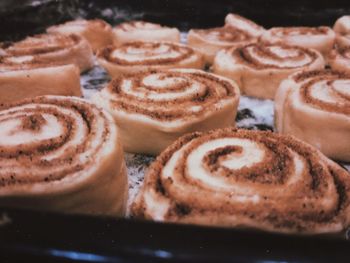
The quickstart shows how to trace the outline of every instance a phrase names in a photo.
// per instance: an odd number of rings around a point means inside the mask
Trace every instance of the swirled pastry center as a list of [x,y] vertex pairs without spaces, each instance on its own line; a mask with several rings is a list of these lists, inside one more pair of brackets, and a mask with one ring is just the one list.
[[279,27],[271,29],[271,34],[280,37],[297,38],[301,36],[305,37],[310,36],[314,36],[327,34],[329,30],[327,27],[288,27],[286,28]]
[[78,99],[67,101],[63,99],[54,99],[38,98],[25,103],[20,103],[12,107],[0,111],[0,187],[10,184],[22,184],[53,181],[75,174],[82,170],[93,166],[94,160],[90,157],[103,150],[103,143],[109,136],[108,120],[100,110]]
[[192,49],[183,45],[178,44],[174,43],[168,43],[164,42],[160,43],[156,42],[132,42],[123,45],[123,46],[114,49],[108,48],[104,50],[101,54],[104,58],[117,64],[124,65],[154,65],[175,63],[190,57],[194,54]]
[[350,182],[346,172],[323,157],[317,151],[306,144],[287,136],[282,136],[272,133],[228,129],[213,131],[205,134],[195,133],[184,136],[161,154],[150,168],[143,190],[133,207],[134,213],[155,219],[168,221],[240,226],[251,226],[271,230],[286,232],[318,232],[339,231],[349,224],[349,218],[347,212],[349,208],[348,194],[343,190],[350,186]]
[[68,36],[63,35],[59,34],[46,34],[44,35],[38,35],[33,37],[29,37],[19,42],[17,42],[6,48],[6,53],[13,56],[21,56],[41,54],[56,51],[70,47],[76,44],[78,40],[74,35]]
[[194,73],[174,71],[150,71],[152,72],[141,73],[134,75],[117,78],[108,87],[111,102],[114,107],[126,112],[143,115],[158,121],[170,121],[183,120],[203,114],[208,111],[221,107],[237,95],[234,89],[230,83],[226,81],[209,74],[201,73]]
[[317,55],[313,51],[305,49],[298,47],[293,47],[281,45],[262,45],[252,44],[241,48],[234,49],[232,55],[232,56],[237,58],[244,63],[254,67],[263,68],[296,68],[306,66],[312,63],[316,59]]

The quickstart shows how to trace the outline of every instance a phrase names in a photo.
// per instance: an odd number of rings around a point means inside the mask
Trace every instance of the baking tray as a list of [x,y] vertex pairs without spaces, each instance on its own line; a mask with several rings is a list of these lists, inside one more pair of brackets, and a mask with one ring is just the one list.
[[[350,244],[347,233],[336,235],[298,236],[277,234],[248,230],[173,224],[120,219],[73,215],[66,215],[44,212],[4,208],[0,208],[0,263],[14,262],[191,262],[350,262]],[[250,18],[266,27],[286,25],[332,25],[337,18],[344,14],[350,14],[350,1],[309,1],[248,0],[244,1],[212,0],[177,1],[173,0],[118,0],[113,1],[101,0],[72,0],[46,0],[13,2],[4,0],[0,4],[0,12],[4,28],[8,25],[12,28],[0,31],[0,40],[12,40],[43,31],[47,26],[77,17],[92,18],[102,18],[113,25],[128,20],[139,19],[178,27],[183,33],[190,28],[203,28],[223,25],[225,14],[235,12]],[[271,130],[273,123],[273,103],[269,101],[262,101],[242,96],[236,121],[240,128]],[[130,185],[130,202],[142,183],[144,172],[154,157],[126,153],[126,160]],[[96,66],[82,76],[83,95],[88,98],[108,82],[110,78],[102,68]],[[27,19],[39,13],[32,23],[26,23]],[[10,21],[17,21],[17,26]],[[27,27],[20,27],[24,22]],[[348,164],[341,164],[348,169]]]

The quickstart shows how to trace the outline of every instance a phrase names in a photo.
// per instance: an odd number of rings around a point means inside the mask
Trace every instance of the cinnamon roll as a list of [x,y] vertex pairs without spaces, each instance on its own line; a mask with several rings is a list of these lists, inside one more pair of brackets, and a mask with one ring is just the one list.
[[112,117],[106,112],[91,103],[79,98],[58,96],[45,96],[23,101],[7,106],[0,106],[0,205],[48,210],[69,213],[99,214],[116,216],[124,214],[127,195],[127,180],[122,148],[118,137],[118,133]]
[[236,84],[231,80],[198,70],[190,69],[177,69],[173,70],[157,70],[117,77],[104,89],[94,97],[93,101],[102,106],[112,113],[119,128],[124,149],[128,152],[156,155],[180,136],[188,132],[197,131],[204,131],[216,128],[226,127],[234,125],[239,99],[239,90]]
[[334,25],[333,28],[336,33],[342,34],[346,34],[350,33],[350,15],[346,15],[348,16],[343,16],[338,19],[337,20]]
[[133,217],[162,221],[219,226],[253,228],[275,232],[308,234],[334,232],[339,232],[350,225],[350,177],[348,172],[327,158],[314,148],[290,136],[284,136],[269,132],[227,129],[223,129],[205,133],[194,133],[183,136],[164,151],[149,168],[142,188],[132,206]]
[[218,51],[225,48],[247,44],[251,43],[256,42],[256,38],[243,31],[229,26],[225,26],[225,27],[205,29],[190,29],[188,36],[188,45],[198,49],[203,55],[207,64],[212,64],[215,56]]
[[337,20],[334,25],[333,29],[336,33],[336,42],[338,46],[342,48],[349,47],[350,47],[350,16],[343,16]]
[[97,55],[100,65],[105,68],[112,77],[115,77],[124,74],[135,73],[147,70],[175,68],[195,68],[200,69],[204,67],[204,60],[201,54],[197,51],[183,44],[166,42],[130,42],[118,47],[110,46],[99,51]]
[[58,33],[70,35],[71,34],[75,34],[79,35],[83,37],[88,41],[92,48],[94,52],[101,48],[106,46],[112,44],[113,40],[112,39],[112,28],[109,24],[102,20],[98,19],[89,20],[77,19],[79,20],[69,21],[65,23],[47,28],[47,32],[52,33]]
[[275,27],[268,30],[261,36],[261,41],[266,43],[273,44],[283,43],[284,44],[299,46],[305,48],[309,48],[316,49],[326,57],[333,47],[335,42],[335,32],[331,28],[323,26],[318,27]]
[[225,21],[225,25],[238,29],[247,33],[251,36],[257,38],[261,36],[266,30],[261,26],[248,19],[236,14],[231,13],[226,16]]
[[27,98],[31,98],[41,95],[57,95],[78,96],[82,96],[80,85],[80,75],[78,67],[72,64],[64,65],[57,65],[44,63],[35,59],[27,61],[12,57],[0,57],[0,103],[8,103]]
[[72,34],[70,35],[66,35],[55,33],[50,34],[43,34],[30,37],[18,42],[8,44],[4,42],[0,47],[0,55],[6,57],[11,57],[11,61],[19,63],[24,60],[27,64],[32,60],[40,60],[41,62],[59,64],[74,64],[80,68],[80,71],[85,71],[89,69],[93,66],[93,54],[89,43],[83,38],[77,35]]
[[309,71],[296,73],[282,82],[276,94],[275,103],[275,125],[278,132],[293,135],[310,144],[313,145],[329,157],[343,161],[350,161],[350,79],[350,75],[334,71],[325,70],[323,71]]
[[268,45],[270,44],[255,43],[236,48],[232,48],[219,51],[214,59],[213,70],[214,73],[230,78],[236,81],[244,94],[258,98],[269,99],[273,99],[277,88],[282,80],[292,73],[300,70],[313,69],[322,69],[324,66],[324,60],[322,56],[318,51],[294,46],[288,46],[280,44]]
[[180,31],[176,28],[172,28],[153,23],[146,22],[142,21],[131,21],[120,24],[113,28],[113,41],[114,45],[118,46],[128,42],[141,41],[161,41],[176,42],[180,42]]
[[328,58],[328,63],[332,69],[339,71],[345,72],[350,74],[350,45],[347,47],[343,47],[345,48],[338,47],[332,50]]
[[350,33],[343,35],[337,34],[336,38],[336,42],[337,46],[341,48],[345,48],[350,47]]

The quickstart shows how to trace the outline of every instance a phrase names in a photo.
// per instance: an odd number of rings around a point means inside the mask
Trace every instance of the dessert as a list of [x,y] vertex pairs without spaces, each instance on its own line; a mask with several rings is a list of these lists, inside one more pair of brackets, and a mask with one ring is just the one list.
[[0,206],[47,210],[68,213],[81,213],[86,214],[120,216],[125,213],[128,186],[127,185],[126,168],[117,129],[111,116],[100,108],[91,103],[77,97],[51,96],[42,96],[8,105],[2,105],[0,109]]
[[48,64],[39,60],[33,59],[28,62],[19,60],[12,57],[0,57],[0,104],[13,102],[27,98],[31,98],[42,95],[56,95],[77,96],[81,96],[80,77],[80,72],[78,67],[72,64],[62,65]]
[[290,136],[284,136],[269,132],[242,130],[237,130],[232,129],[221,129],[205,133],[191,133],[180,138],[165,150],[148,169],[143,187],[132,206],[133,217],[169,222],[229,227],[252,228],[274,232],[308,234],[340,232],[350,225],[350,177],[347,171],[327,158],[314,148]]
[[327,56],[333,47],[335,42],[335,32],[331,28],[324,26],[318,27],[275,27],[268,30],[261,36],[261,41],[267,43],[272,44],[276,44],[280,43],[290,45],[299,46],[305,48],[310,48],[318,50],[322,55]]
[[316,147],[327,156],[333,159],[350,162],[350,156],[350,74],[327,70],[322,71],[308,71],[296,73],[292,75],[282,82],[276,94],[275,103],[275,126],[278,132],[286,134],[290,134]]
[[120,24],[113,28],[113,41],[114,45],[118,46],[128,42],[141,41],[159,41],[176,42],[180,42],[180,31],[176,28],[172,28],[153,23],[141,21],[131,21]]
[[225,48],[247,44],[252,43],[257,41],[256,37],[253,37],[246,32],[229,26],[214,28],[206,29],[191,29],[188,34],[188,45],[200,51],[203,55],[207,64],[212,64],[215,56],[218,51]]
[[156,70],[121,76],[115,79],[104,89],[92,98],[94,102],[104,107],[112,113],[119,128],[122,141],[125,151],[129,152],[156,155],[183,134],[194,131],[205,131],[216,128],[233,126],[239,100],[239,89],[235,83],[228,79],[199,70],[189,69],[174,69],[172,70]]
[[97,55],[100,65],[105,68],[112,77],[116,77],[122,74],[126,74],[135,73],[148,70],[175,68],[193,68],[202,69],[204,66],[204,61],[202,55],[197,51],[188,46],[179,43],[163,42],[130,42],[117,47],[115,46],[109,46],[99,51]]
[[328,58],[328,63],[333,70],[345,72],[350,74],[350,46],[346,47],[337,47],[331,51],[331,52]]
[[280,82],[291,74],[297,71],[311,69],[323,69],[325,64],[323,57],[318,51],[294,46],[289,46],[281,44],[271,44],[255,43],[235,48],[231,48],[219,51],[214,59],[213,70],[214,73],[230,78],[237,82],[243,94],[264,99],[273,99]]
[[66,35],[55,33],[50,34],[44,34],[28,37],[21,41],[12,43],[3,43],[0,47],[0,53],[1,57],[11,57],[11,60],[18,63],[23,62],[29,63],[33,60],[40,60],[41,62],[57,64],[74,64],[79,68],[81,72],[88,70],[93,66],[93,54],[89,43],[83,38],[77,35],[72,34],[70,35]]
[[47,30],[48,33],[58,33],[70,35],[71,34],[75,34],[79,35],[83,37],[88,41],[91,46],[93,51],[95,52],[99,49],[108,45],[112,44],[112,28],[109,24],[102,20],[98,19],[88,20],[79,19],[77,20],[71,21],[58,25],[49,27]]

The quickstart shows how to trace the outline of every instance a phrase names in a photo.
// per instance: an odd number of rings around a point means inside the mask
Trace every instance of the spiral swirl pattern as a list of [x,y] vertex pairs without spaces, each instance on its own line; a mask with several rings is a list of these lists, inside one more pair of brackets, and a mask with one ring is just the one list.
[[223,27],[219,28],[203,29],[194,30],[192,31],[209,41],[226,43],[227,45],[231,45],[237,43],[243,43],[252,39],[254,37],[252,37],[248,34],[246,32],[228,27]]
[[[96,96],[95,101],[104,106],[113,113],[116,119],[117,123],[121,128],[122,138],[123,138],[123,126],[133,126],[135,130],[131,132],[130,129],[126,128],[124,137],[129,137],[130,133],[139,131],[146,134],[148,142],[137,142],[140,146],[144,143],[152,145],[144,149],[149,153],[155,153],[164,148],[173,140],[183,133],[198,129],[210,129],[218,126],[223,127],[232,125],[235,117],[239,96],[239,90],[235,83],[227,79],[223,78],[198,70],[182,69],[177,70],[158,70],[140,73],[127,76],[122,76],[113,80],[106,89]],[[160,135],[156,133],[154,139],[151,135],[155,132],[147,131],[145,125],[150,129],[164,132],[166,135]],[[123,139],[124,144],[129,149],[135,147],[128,147],[128,141],[136,142],[134,140]],[[127,122],[131,122],[133,119],[137,124],[126,125]],[[221,118],[220,123],[217,118]],[[164,136],[164,142],[161,141]]]
[[292,73],[300,70],[311,69],[320,69],[324,67],[324,61],[321,54],[314,50],[294,46],[290,46],[279,44],[270,45],[270,44],[255,43],[239,47],[219,51],[215,58],[213,68],[214,73],[231,78],[237,82],[245,94],[262,98],[267,98],[272,99],[281,80],[285,78]]
[[62,35],[55,34],[51,35],[42,35],[31,37],[19,42],[8,45],[2,44],[0,51],[0,103],[11,103],[15,101],[42,95],[58,95],[81,96],[80,81],[80,71],[78,66],[82,65],[76,61],[81,61],[81,56],[76,56],[78,51],[81,50],[80,46],[88,45],[85,40],[81,44],[79,36],[66,37]]
[[302,142],[287,136],[282,136],[268,132],[226,129],[203,133],[195,133],[184,136],[164,151],[150,167],[145,179],[145,183],[132,208],[133,216],[163,221],[212,225],[259,228],[263,230],[290,233],[316,233],[341,231],[349,225],[349,196],[350,178],[347,172],[331,161],[327,159],[319,152]]
[[217,52],[221,49],[236,46],[248,44],[256,41],[257,39],[253,37],[246,32],[229,26],[225,26],[227,27],[204,29],[193,29],[189,31],[188,38],[188,44],[193,47],[198,49],[204,56],[208,64],[212,64],[215,56]]
[[280,68],[285,69],[298,68],[308,66],[315,61],[318,57],[317,53],[311,50],[297,47],[293,47],[282,45],[273,45],[255,44],[251,44],[242,47],[229,49],[228,53],[232,56],[232,58],[251,67],[259,69],[274,68]]
[[292,134],[320,149],[323,153],[330,157],[346,161],[350,161],[349,145],[350,127],[350,75],[334,71],[308,71],[294,74],[282,83],[276,95],[275,111],[276,125],[278,131],[285,133]]
[[28,37],[21,41],[9,44],[3,44],[1,47],[1,61],[2,67],[10,67],[10,69],[18,67],[22,68],[35,67],[36,64],[49,64],[53,65],[68,64],[74,64],[79,67],[81,71],[91,68],[93,64],[93,56],[91,48],[85,39],[77,35],[66,35],[55,33],[50,34],[44,34]]
[[123,73],[133,73],[151,69],[170,68],[203,68],[204,64],[202,56],[190,47],[181,44],[166,42],[130,42],[118,47],[111,46],[101,50],[98,54],[99,61],[109,72],[113,76],[117,76]]
[[[44,96],[16,103],[10,106],[2,106],[0,112],[0,180],[0,202],[16,206],[35,206],[35,202],[45,202],[43,209],[59,210],[65,212],[104,213],[108,214],[121,213],[123,201],[119,198],[111,200],[119,195],[125,195],[126,178],[122,152],[117,136],[117,131],[111,116],[92,104],[80,99],[72,97],[50,96]],[[109,189],[105,184],[112,184],[115,189]],[[111,190],[121,192],[113,194]],[[101,197],[103,190],[105,201]],[[90,189],[92,184],[95,189]]]
[[272,28],[266,31],[261,37],[261,41],[266,43],[273,44],[280,43],[308,48],[316,49],[324,55],[326,55],[330,52],[333,47],[335,40],[335,32],[329,27],[322,26],[320,27],[278,27]]

